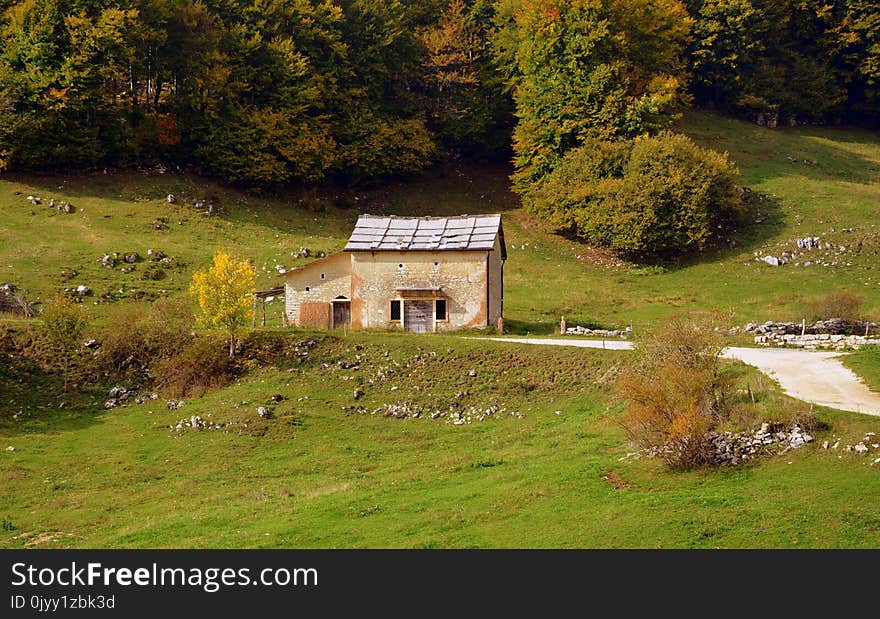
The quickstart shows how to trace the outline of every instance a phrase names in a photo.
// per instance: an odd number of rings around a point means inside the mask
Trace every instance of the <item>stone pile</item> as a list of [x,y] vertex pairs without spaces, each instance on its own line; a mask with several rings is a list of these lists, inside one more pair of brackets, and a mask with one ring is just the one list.
[[769,455],[775,453],[784,453],[792,449],[796,449],[813,441],[814,437],[796,424],[787,430],[772,427],[767,423],[763,423],[759,429],[753,432],[730,433],[708,433],[707,438],[712,447],[712,455],[716,464],[725,465],[735,465],[761,455]]
[[169,400],[167,403],[167,408],[170,410],[177,410],[184,406],[185,402],[183,399],[178,401],[174,400]]
[[108,394],[108,398],[105,403],[105,408],[108,409],[114,408],[128,400],[130,396],[129,390],[123,386],[117,385],[110,389]]
[[[734,466],[763,455],[782,454],[790,450],[799,448],[813,441],[813,436],[796,424],[787,429],[779,424],[763,423],[759,429],[753,432],[743,432],[735,433],[727,432],[719,433],[711,432],[705,435],[704,439],[709,450],[708,457],[712,464]],[[661,448],[648,449],[645,453],[649,457],[656,457],[676,452],[676,446],[671,444]]]
[[632,334],[632,328],[628,327],[624,330],[591,329],[580,326],[566,328],[565,335],[573,335],[588,336],[606,338],[619,338],[624,339],[630,337]]

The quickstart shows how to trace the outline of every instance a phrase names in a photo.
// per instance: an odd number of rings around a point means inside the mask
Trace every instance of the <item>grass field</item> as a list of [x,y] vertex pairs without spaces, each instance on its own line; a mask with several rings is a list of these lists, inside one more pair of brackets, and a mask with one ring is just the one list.
[[[56,377],[38,376],[23,381],[0,366],[0,547],[880,547],[880,469],[866,457],[820,447],[823,440],[857,443],[868,430],[880,434],[880,419],[824,409],[815,412],[824,426],[811,446],[736,469],[672,473],[653,460],[633,459],[618,420],[623,406],[611,389],[622,353],[513,345],[452,336],[417,336],[374,333],[321,334],[267,331],[293,345],[316,339],[303,365],[284,358],[254,367],[236,382],[170,412],[162,399],[105,410],[106,388],[63,397]],[[283,196],[248,194],[190,175],[121,173],[0,178],[0,282],[14,282],[36,299],[48,299],[65,287],[90,286],[94,321],[100,322],[111,305],[186,291],[192,273],[221,248],[254,259],[262,287],[278,286],[277,268],[305,264],[298,251],[329,252],[341,248],[359,212],[435,215],[502,211],[509,250],[505,285],[507,322],[515,332],[549,333],[563,314],[569,323],[647,329],[677,312],[689,310],[729,312],[732,323],[802,318],[809,299],[846,286],[865,295],[865,316],[880,318],[880,138],[875,133],[825,128],[769,129],[696,113],[684,120],[683,129],[703,144],[732,153],[746,185],[765,196],[765,208],[721,250],[675,265],[634,265],[620,262],[600,251],[549,233],[526,215],[508,187],[506,166],[449,165],[418,179],[369,190],[297,190]],[[835,266],[770,267],[755,260],[753,251],[780,252],[808,234],[847,247],[812,256]],[[757,395],[760,414],[768,420],[803,412],[810,407],[781,395],[772,382],[739,365],[741,377]],[[144,278],[150,263],[141,260],[130,273],[101,266],[101,255],[159,249],[174,259],[156,279]],[[429,413],[454,407],[484,411],[496,405],[499,411],[468,424],[455,425]],[[845,361],[880,390],[880,362],[865,350]],[[420,418],[398,419],[371,412],[405,402],[420,407]],[[172,426],[195,415],[225,425],[223,430],[175,430]],[[70,200],[80,211],[64,215],[45,206],[50,198]],[[208,217],[191,203],[210,197],[220,212]],[[264,421],[255,411],[268,404],[274,416]],[[276,302],[270,314],[277,324],[282,307]],[[40,196],[44,205],[32,207],[26,196]]]
[[[880,541],[878,472],[866,458],[812,446],[735,470],[670,473],[654,461],[626,459],[629,450],[616,420],[622,405],[607,394],[619,357],[601,351],[557,350],[550,356],[539,348],[453,338],[358,334],[318,341],[305,364],[286,362],[256,371],[240,382],[169,412],[163,400],[94,413],[103,398],[83,397],[58,410],[56,398],[44,398],[30,414],[14,424],[5,418],[0,435],[15,451],[0,451],[4,483],[0,491],[1,545],[9,547],[280,547],[877,547]],[[817,438],[858,440],[877,420],[859,415],[822,411],[818,417],[833,424]],[[496,404],[498,413],[457,426],[427,413],[455,402],[481,410]],[[777,393],[770,383],[757,395],[769,418],[776,410],[805,407]],[[420,418],[396,419],[371,412],[402,401],[425,407]],[[228,426],[222,431],[169,428],[192,414]],[[265,421],[255,413],[258,405],[273,407],[273,417]],[[288,338],[291,347],[315,336],[293,333]],[[282,403],[270,403],[275,393],[286,396]]]

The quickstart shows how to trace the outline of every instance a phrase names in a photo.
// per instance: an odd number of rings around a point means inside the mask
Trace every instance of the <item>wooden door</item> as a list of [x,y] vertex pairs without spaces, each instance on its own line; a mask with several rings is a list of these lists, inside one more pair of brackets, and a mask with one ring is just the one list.
[[351,320],[351,306],[350,301],[335,301],[333,304],[333,328],[335,328],[350,324]]
[[406,300],[404,303],[404,325],[407,330],[419,333],[423,333],[433,331],[433,301]]

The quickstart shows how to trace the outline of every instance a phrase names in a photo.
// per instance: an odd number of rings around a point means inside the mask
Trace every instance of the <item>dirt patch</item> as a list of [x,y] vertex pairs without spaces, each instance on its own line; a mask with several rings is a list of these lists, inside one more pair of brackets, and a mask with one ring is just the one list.
[[599,268],[611,270],[621,269],[627,267],[627,263],[622,260],[613,252],[609,250],[585,245],[577,248],[577,253],[575,257],[579,261]]
[[612,470],[602,477],[616,489],[622,489],[633,488],[634,486],[623,479],[616,470]]
[[55,531],[57,532],[22,532],[12,538],[23,542],[24,548],[32,548],[47,545],[55,542],[59,542],[61,537],[70,537],[73,535]]

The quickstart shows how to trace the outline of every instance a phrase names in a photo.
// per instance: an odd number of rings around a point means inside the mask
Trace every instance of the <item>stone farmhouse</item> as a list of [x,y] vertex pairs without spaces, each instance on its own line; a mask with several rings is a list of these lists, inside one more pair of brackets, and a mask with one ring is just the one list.
[[405,217],[361,215],[344,250],[285,273],[285,319],[288,324],[321,328],[398,328],[416,332],[432,332],[500,325],[503,314],[503,267],[507,257],[500,214],[450,217]]

